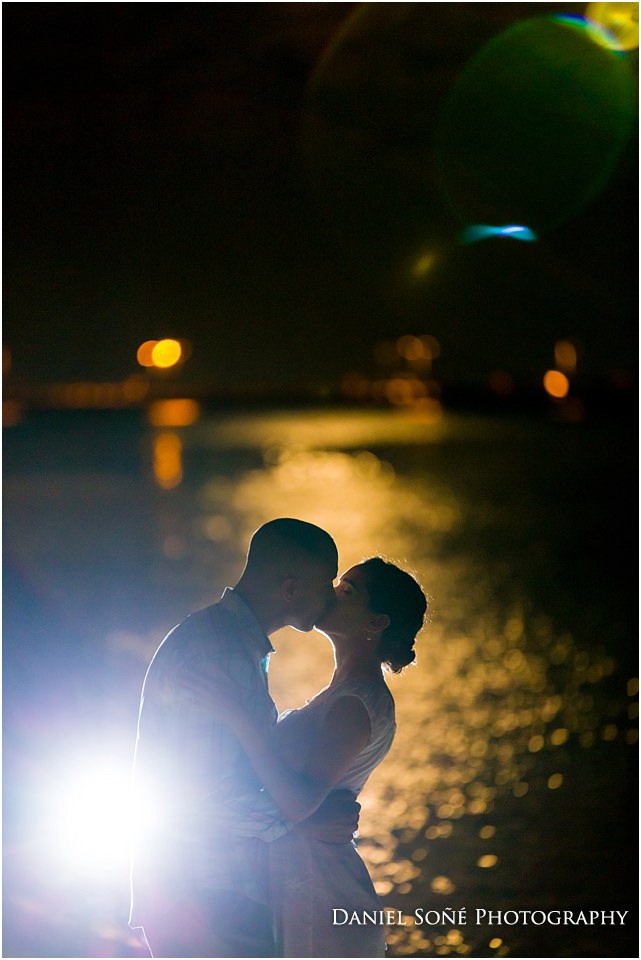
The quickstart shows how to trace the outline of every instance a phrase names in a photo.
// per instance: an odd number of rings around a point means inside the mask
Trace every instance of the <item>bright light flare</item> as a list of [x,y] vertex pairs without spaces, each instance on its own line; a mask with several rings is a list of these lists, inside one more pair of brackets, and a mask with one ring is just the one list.
[[639,42],[639,26],[638,22],[639,6],[637,2],[594,2],[587,5],[586,12],[586,17],[602,28],[601,37],[605,39],[605,44],[612,49],[629,50],[638,48]]
[[561,14],[552,18],[556,21],[572,28],[580,30],[595,44],[607,50],[617,52],[622,50],[621,45],[615,35],[601,23],[576,14]]
[[95,762],[79,762],[69,770],[59,770],[59,788],[52,793],[49,811],[50,818],[45,831],[51,839],[51,853],[59,867],[88,878],[105,880],[118,875],[125,875],[128,868],[132,820],[131,765],[113,760]]
[[492,226],[492,225],[479,224],[468,227],[464,230],[462,236],[463,242],[468,244],[473,243],[495,236],[502,236],[526,242],[533,242],[538,239],[537,235],[528,227],[521,225]]

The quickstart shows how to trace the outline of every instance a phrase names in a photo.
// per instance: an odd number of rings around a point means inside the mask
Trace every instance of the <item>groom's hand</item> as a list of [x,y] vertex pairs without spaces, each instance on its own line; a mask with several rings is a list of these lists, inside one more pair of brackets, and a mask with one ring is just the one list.
[[307,819],[298,823],[296,829],[301,830],[312,838],[327,843],[340,844],[350,842],[357,830],[361,805],[355,800],[353,792],[346,790],[337,790],[331,792],[316,811]]

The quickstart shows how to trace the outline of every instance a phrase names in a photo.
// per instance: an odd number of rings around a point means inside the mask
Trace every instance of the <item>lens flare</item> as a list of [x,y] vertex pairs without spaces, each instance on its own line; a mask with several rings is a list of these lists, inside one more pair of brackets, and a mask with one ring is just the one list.
[[130,764],[113,759],[96,762],[86,761],[73,764],[70,769],[61,771],[60,787],[52,793],[48,834],[52,839],[50,853],[59,869],[97,879],[106,879],[123,871],[128,865],[131,821],[131,787]]
[[576,14],[562,14],[560,15],[555,15],[553,19],[557,22],[575,29],[581,30],[592,42],[610,51],[619,51],[622,49],[616,37],[603,24]]
[[586,11],[586,17],[601,28],[601,35],[607,43],[612,43],[612,48],[626,51],[638,48],[639,42],[638,3],[626,2],[594,2],[588,4]]
[[[608,43],[594,41],[606,32],[581,17],[540,16],[515,24],[492,39],[469,62],[456,79],[441,110],[434,149],[439,184],[450,207],[465,224],[481,224],[465,240],[469,242],[494,235],[495,228],[482,225],[508,223],[525,224],[538,235],[568,220],[601,191],[613,174],[633,130],[637,111],[636,80],[631,62]],[[521,231],[507,234],[519,239],[533,239]]]
[[495,236],[503,236],[522,241],[529,242],[533,242],[538,239],[537,235],[527,227],[522,225],[517,225],[495,226],[479,224],[468,227],[463,231],[462,238],[463,242],[467,244],[474,243]]

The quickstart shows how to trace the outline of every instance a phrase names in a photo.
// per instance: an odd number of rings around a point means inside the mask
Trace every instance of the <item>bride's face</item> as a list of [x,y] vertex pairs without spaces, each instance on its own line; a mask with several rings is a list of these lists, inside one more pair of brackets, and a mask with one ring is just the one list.
[[367,632],[368,626],[376,614],[371,610],[364,574],[360,565],[351,568],[341,576],[338,584],[335,588],[336,603],[316,622],[316,627],[325,633],[334,636],[358,636]]

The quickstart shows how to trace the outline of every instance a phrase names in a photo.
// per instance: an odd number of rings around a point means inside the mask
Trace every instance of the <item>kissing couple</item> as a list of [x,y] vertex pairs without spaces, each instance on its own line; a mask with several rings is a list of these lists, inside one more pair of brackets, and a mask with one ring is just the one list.
[[[142,688],[135,759],[135,799],[130,926],[142,928],[151,957],[384,957],[385,926],[334,924],[334,910],[378,912],[383,908],[353,841],[360,807],[356,799],[370,774],[388,753],[396,731],[394,701],[384,678],[388,671],[399,672],[415,659],[414,640],[423,625],[427,602],[415,577],[377,556],[367,559],[343,573],[335,587],[339,558],[334,540],[321,528],[298,519],[279,518],[262,525],[251,538],[244,571],[235,587],[226,589],[219,601],[189,616],[168,634],[152,658]],[[305,633],[314,627],[329,638],[335,653],[335,669],[330,683],[299,709],[279,715],[268,689],[269,635],[287,625]]]

